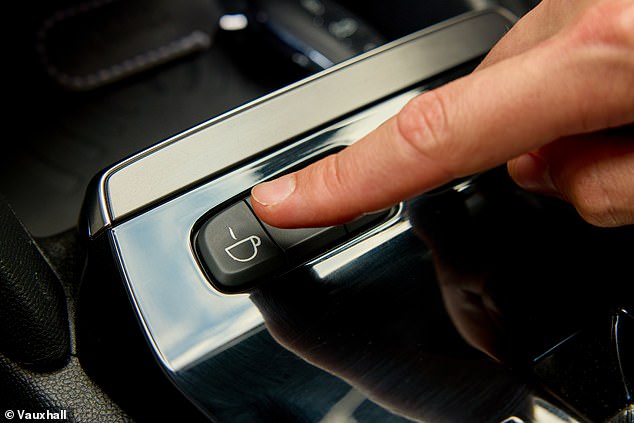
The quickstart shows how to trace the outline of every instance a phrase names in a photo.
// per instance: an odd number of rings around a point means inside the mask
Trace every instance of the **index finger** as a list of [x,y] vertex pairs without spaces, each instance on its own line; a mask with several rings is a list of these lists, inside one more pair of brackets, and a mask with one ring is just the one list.
[[413,99],[396,115],[357,143],[342,151],[302,170],[256,187],[253,191],[254,209],[261,218],[271,224],[282,227],[315,226],[340,223],[365,212],[381,209],[455,179],[491,168],[563,136],[589,132],[634,121],[634,65],[631,44],[622,43],[618,49],[610,42],[592,42],[578,36],[578,31],[569,31],[568,35],[545,41],[524,53],[502,61]]

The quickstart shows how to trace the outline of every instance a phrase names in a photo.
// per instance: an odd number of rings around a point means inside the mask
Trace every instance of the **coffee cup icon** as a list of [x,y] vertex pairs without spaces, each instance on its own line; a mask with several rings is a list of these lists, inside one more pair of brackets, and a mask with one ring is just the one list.
[[[234,243],[225,248],[225,252],[234,260],[240,262],[248,262],[254,259],[258,253],[258,248],[261,244],[261,240],[259,236],[252,235]],[[237,239],[232,230],[229,226],[229,231],[232,238]],[[250,244],[250,247],[245,245]]]

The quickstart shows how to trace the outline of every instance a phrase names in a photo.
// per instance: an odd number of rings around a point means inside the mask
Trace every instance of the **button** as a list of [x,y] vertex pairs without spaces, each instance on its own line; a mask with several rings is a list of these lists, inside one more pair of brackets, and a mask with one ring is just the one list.
[[[346,237],[346,232],[343,225],[339,226],[312,228],[284,229],[274,227],[263,222],[261,222],[273,239],[288,255],[291,260],[296,261],[313,258],[314,253],[320,253],[336,242]],[[246,202],[251,206],[251,197],[249,197]]]
[[247,288],[249,283],[285,266],[286,262],[284,254],[266,233],[245,202],[241,201],[216,215],[206,222],[199,231],[195,242],[199,255],[215,281],[221,286],[231,290],[236,290]]
[[311,258],[312,253],[317,253],[322,251],[340,239],[344,238],[346,234],[344,226],[316,228],[282,229],[274,227],[262,222],[268,232],[277,244],[288,254],[290,259],[296,261],[302,258]]

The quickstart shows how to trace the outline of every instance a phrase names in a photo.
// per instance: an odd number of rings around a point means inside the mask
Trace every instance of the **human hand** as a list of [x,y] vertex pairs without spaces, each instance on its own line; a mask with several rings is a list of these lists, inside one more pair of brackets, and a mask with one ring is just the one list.
[[255,187],[252,193],[255,212],[268,223],[282,227],[316,226],[343,223],[363,213],[381,209],[439,186],[456,178],[483,171],[506,162],[510,174],[519,185],[529,190],[556,195],[572,203],[585,220],[599,226],[616,226],[634,223],[634,77],[634,0],[543,0],[536,8],[519,21],[495,47],[474,73],[412,99],[400,112],[355,144],[304,169]]

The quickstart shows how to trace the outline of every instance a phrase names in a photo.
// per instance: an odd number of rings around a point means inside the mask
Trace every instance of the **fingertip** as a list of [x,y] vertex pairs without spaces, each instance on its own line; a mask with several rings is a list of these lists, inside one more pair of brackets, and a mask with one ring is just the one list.
[[294,174],[288,174],[276,179],[256,185],[252,190],[251,193],[253,201],[258,203],[264,207],[269,207],[279,205],[290,197],[294,192],[296,188],[296,179]]
[[277,227],[281,227],[287,225],[288,213],[284,211],[287,209],[286,205],[294,195],[292,195],[296,190],[296,183],[294,175],[290,174],[269,181],[258,184],[251,189],[251,207],[258,218],[267,223]]
[[306,183],[300,183],[297,173],[292,173],[257,185],[251,189],[251,206],[257,217],[266,223],[275,227],[288,229],[304,227],[320,226],[321,221],[319,216],[315,216],[311,196],[306,194]]

